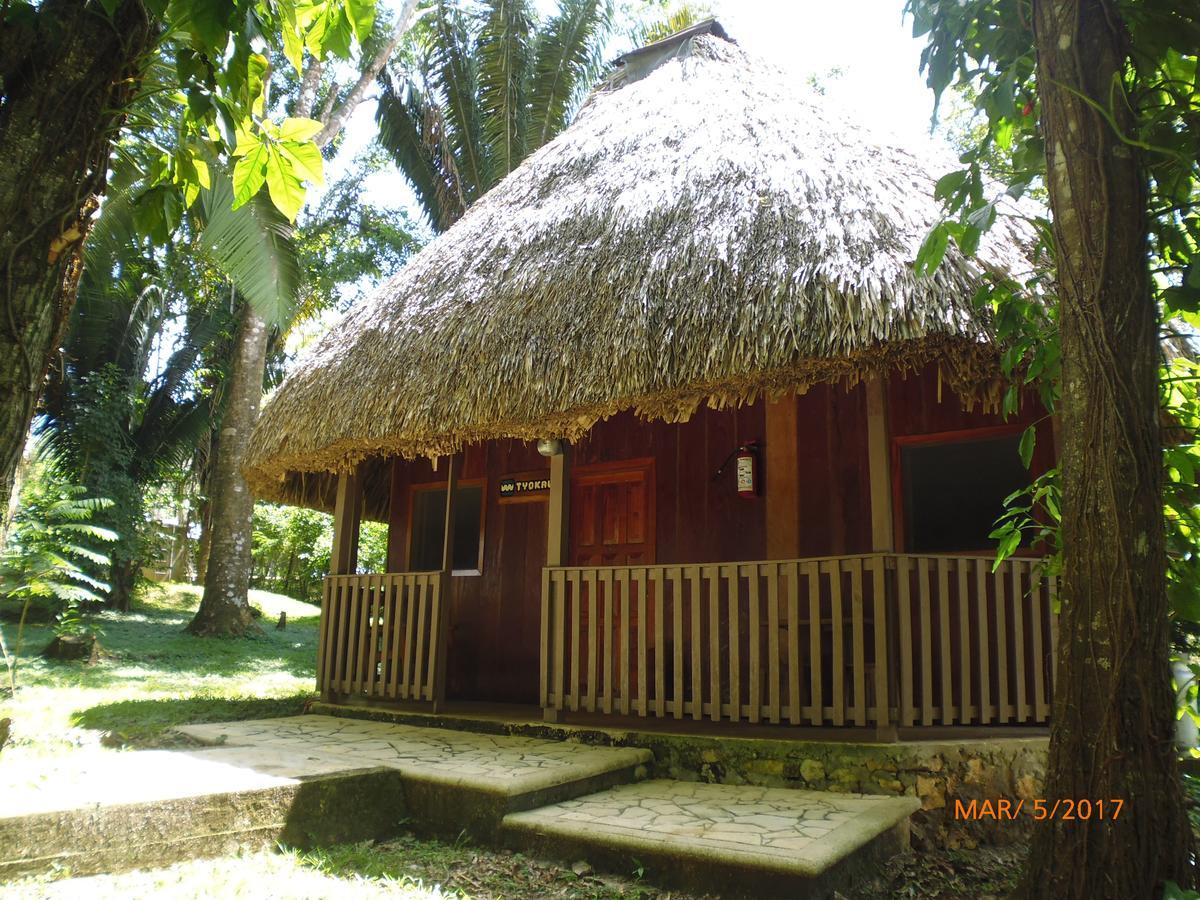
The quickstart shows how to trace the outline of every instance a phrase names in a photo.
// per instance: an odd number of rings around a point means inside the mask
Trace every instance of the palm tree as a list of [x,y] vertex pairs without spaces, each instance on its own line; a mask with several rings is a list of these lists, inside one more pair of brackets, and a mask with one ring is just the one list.
[[556,13],[541,23],[530,0],[485,0],[475,12],[464,12],[459,4],[438,0],[414,33],[416,50],[405,66],[390,65],[380,76],[381,92],[376,115],[379,139],[412,184],[417,197],[436,231],[445,230],[465,212],[466,208],[566,126],[600,72],[602,49],[612,26],[613,10],[609,0],[559,0]]
[[252,305],[267,314],[281,315],[292,306],[299,280],[297,255],[286,220],[263,198],[233,211],[230,179],[215,170],[212,184],[188,217],[181,234],[193,236],[190,242],[169,242],[157,249],[132,225],[148,198],[135,179],[118,179],[86,246],[86,264],[56,369],[45,390],[41,428],[64,465],[91,493],[115,501],[97,519],[121,536],[111,552],[111,571],[105,574],[110,606],[127,610],[140,566],[145,491],[184,465],[220,411],[219,394],[210,388],[222,378],[200,379],[198,368],[227,358],[239,308]]

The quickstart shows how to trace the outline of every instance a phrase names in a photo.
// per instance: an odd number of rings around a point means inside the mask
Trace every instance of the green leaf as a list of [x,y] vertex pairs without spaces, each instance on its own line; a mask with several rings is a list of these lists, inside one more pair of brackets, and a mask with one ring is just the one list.
[[277,150],[288,160],[299,179],[316,184],[324,184],[323,167],[324,160],[318,148],[312,143],[280,142],[276,145]]
[[306,142],[320,132],[323,126],[321,122],[308,118],[290,117],[284,119],[276,135],[279,140],[285,141]]
[[275,206],[290,222],[294,222],[304,201],[305,191],[301,178],[297,176],[291,162],[280,153],[276,147],[270,147],[266,168],[266,181],[270,197]]
[[1021,538],[1021,533],[1018,529],[1014,528],[1003,535],[997,548],[995,560],[992,571],[997,571],[1002,563],[1011,556],[1019,546]]
[[202,193],[202,207],[206,218],[200,241],[201,246],[222,271],[268,323],[280,325],[289,321],[298,294],[300,279],[299,263],[291,227],[267,198],[259,194],[238,208],[233,207],[234,193],[233,182],[227,174],[214,169],[213,188]]
[[205,51],[214,56],[221,56],[225,49],[236,4],[230,0],[173,0],[168,6],[168,19],[177,27],[188,32]]
[[361,43],[369,36],[375,19],[375,0],[345,0],[346,10],[355,38]]
[[928,277],[933,275],[939,267],[945,255],[949,242],[950,230],[949,223],[941,222],[932,228],[919,249],[914,265],[915,272],[918,277]]
[[267,84],[265,80],[269,69],[269,63],[266,57],[260,54],[250,54],[247,63],[247,73],[246,90],[247,104],[256,116],[262,116],[265,102],[265,96]]
[[233,187],[232,208],[237,209],[245,204],[259,192],[267,176],[268,151],[265,145],[258,143],[254,148],[238,159],[233,172]]
[[1021,437],[1019,445],[1019,454],[1023,465],[1026,469],[1030,468],[1036,440],[1036,430],[1034,426],[1030,425],[1024,431]]

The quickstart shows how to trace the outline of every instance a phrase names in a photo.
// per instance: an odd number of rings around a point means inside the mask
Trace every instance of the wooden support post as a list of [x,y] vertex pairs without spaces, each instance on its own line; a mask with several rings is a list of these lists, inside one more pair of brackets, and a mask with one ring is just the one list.
[[872,550],[876,552],[895,552],[892,494],[890,440],[887,417],[886,382],[883,377],[877,377],[865,382],[867,406],[867,431],[872,531]]
[[[335,502],[333,536],[330,559],[330,576],[354,574],[356,569],[361,509],[361,483],[357,468],[353,471],[339,474]],[[334,598],[339,597],[338,589],[327,583],[323,589],[323,601],[318,634],[319,647],[326,648],[325,653],[339,653],[344,652],[335,646],[337,641],[346,637],[329,633],[336,628],[335,622],[330,619],[331,610],[335,608]],[[318,688],[323,702],[332,702],[334,698],[332,687],[334,682],[326,676],[331,666],[331,660],[324,660],[320,668]]]
[[435,611],[434,636],[436,657],[434,670],[433,701],[434,712],[440,712],[444,709],[449,627],[449,622],[452,606],[451,596],[455,531],[455,503],[460,467],[460,455],[450,455],[448,466],[443,539],[443,548],[438,605]]
[[[879,553],[893,553],[896,549],[892,497],[891,446],[887,409],[887,380],[881,375],[865,382],[867,409],[867,431],[872,533],[872,551]],[[875,731],[876,741],[896,741],[898,736],[896,722],[890,721],[877,723]],[[892,619],[891,608],[892,604],[890,595],[884,609],[885,622],[875,622],[875,628],[889,629],[887,620]],[[892,672],[888,672],[887,681],[889,695],[894,693],[896,681]],[[886,583],[890,584],[894,575],[889,573]],[[892,699],[890,695],[886,703],[890,710]]]
[[765,458],[764,462],[766,533],[766,559],[796,559],[801,555],[800,526],[800,478],[798,424],[798,400],[793,393],[783,398],[767,402],[765,409]]
[[[568,445],[563,440],[560,453],[550,457],[550,493],[548,505],[547,556],[546,567],[557,567],[565,564],[569,550],[570,452]],[[552,621],[542,625],[550,631],[546,645],[547,653],[543,653],[541,677],[544,685],[550,676],[550,667],[563,658],[559,649],[564,638],[561,622]],[[550,722],[558,721],[559,716],[558,709],[544,708],[544,720]],[[552,613],[555,604],[543,603],[543,611],[547,616]],[[554,590],[555,583],[552,578],[549,582],[549,589]]]
[[352,574],[356,571],[362,498],[360,475],[357,470],[350,472],[344,472],[339,475],[335,505],[333,542],[330,561],[330,575]]

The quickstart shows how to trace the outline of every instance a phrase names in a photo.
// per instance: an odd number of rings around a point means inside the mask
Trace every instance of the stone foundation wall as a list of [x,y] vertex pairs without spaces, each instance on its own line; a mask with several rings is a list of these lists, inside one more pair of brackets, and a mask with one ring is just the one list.
[[[655,752],[655,776],[736,784],[741,783],[854,793],[918,796],[923,808],[913,817],[914,843],[953,848],[989,843],[1004,844],[1026,837],[1031,818],[1025,812],[1013,819],[977,814],[981,810],[994,810],[996,800],[1025,801],[1027,806],[1039,795],[1045,774],[1047,738],[877,744],[713,738],[639,733],[634,742]],[[974,799],[976,815],[968,817]],[[994,801],[991,807],[982,807],[983,800]]]

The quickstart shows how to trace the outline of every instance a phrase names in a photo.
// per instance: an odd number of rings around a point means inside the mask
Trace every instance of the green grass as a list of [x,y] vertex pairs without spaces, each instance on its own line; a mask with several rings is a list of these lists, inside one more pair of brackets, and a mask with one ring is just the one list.
[[[0,717],[12,718],[11,742],[3,749],[3,759],[52,756],[104,745],[109,748],[167,746],[179,741],[169,731],[181,724],[297,714],[314,694],[317,607],[279,595],[251,590],[251,603],[263,610],[263,635],[248,639],[196,638],[183,631],[199,603],[201,589],[187,584],[149,585],[129,614],[103,613],[98,616],[103,654],[97,664],[46,662],[36,654],[52,637],[49,626],[26,627],[16,696],[0,698]],[[282,610],[289,616],[286,629],[278,632],[273,625]],[[2,624],[11,646],[16,627],[7,622]]]
[[[11,742],[0,753],[0,762],[13,776],[22,771],[36,773],[76,755],[185,744],[170,729],[181,724],[298,714],[314,694],[317,608],[279,595],[251,591],[251,603],[263,610],[263,635],[250,639],[194,638],[183,631],[199,603],[200,588],[171,583],[147,588],[130,614],[101,614],[103,657],[95,664],[47,662],[36,655],[52,636],[48,626],[27,628],[16,697],[0,699],[0,716],[13,718]],[[631,876],[618,878],[478,846],[404,834],[391,841],[324,848],[307,852],[253,853],[186,862],[160,869],[72,879],[64,872],[0,885],[0,895],[23,898],[232,897],[397,897],[409,900],[557,897],[569,900],[658,897],[659,893]],[[288,613],[288,628],[278,632],[273,625],[282,610]],[[2,622],[10,641],[15,627]]]

